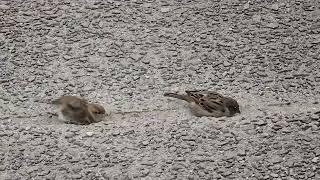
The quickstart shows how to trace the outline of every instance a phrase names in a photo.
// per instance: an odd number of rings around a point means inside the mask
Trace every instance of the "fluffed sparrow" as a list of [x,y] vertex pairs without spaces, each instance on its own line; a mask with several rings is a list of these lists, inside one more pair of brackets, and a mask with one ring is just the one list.
[[99,114],[105,114],[106,112],[104,108],[100,105],[91,103],[88,103],[85,99],[75,96],[61,96],[61,97],[53,101],[53,105],[54,104],[58,105],[58,111],[59,119],[60,119],[67,122],[77,124],[88,124],[98,122],[96,116]]
[[212,91],[201,90],[195,91],[184,91],[187,93],[185,94],[169,93],[165,93],[164,96],[176,98],[187,101],[189,104],[190,109],[193,114],[198,117],[205,116],[217,117],[228,116],[228,117],[232,116],[237,113],[240,113],[239,105],[237,101],[230,97],[223,96],[220,94],[216,92]]

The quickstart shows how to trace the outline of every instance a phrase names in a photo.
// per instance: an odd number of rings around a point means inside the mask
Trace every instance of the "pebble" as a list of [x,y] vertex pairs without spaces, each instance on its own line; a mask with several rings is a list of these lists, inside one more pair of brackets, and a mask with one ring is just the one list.
[[168,7],[163,7],[159,10],[163,13],[166,13],[170,11],[170,8]]
[[318,120],[319,120],[319,115],[315,114],[312,114],[310,117],[310,119],[315,121]]
[[280,177],[279,176],[279,175],[275,173],[271,173],[270,176],[274,178]]
[[273,155],[269,161],[274,164],[282,162],[283,160],[280,156],[276,155],[274,155],[274,157]]
[[145,146],[149,144],[149,141],[145,140],[147,141],[143,141],[142,144]]
[[246,155],[246,151],[243,149],[239,149],[238,151],[238,155],[241,156],[245,156]]
[[262,126],[267,125],[267,122],[264,120],[260,120],[257,122],[254,123],[258,125],[258,126]]
[[224,61],[223,65],[226,67],[228,67],[232,65],[230,62],[226,61]]
[[92,132],[86,132],[86,135],[89,137],[93,136],[94,133]]
[[313,163],[317,163],[319,159],[319,157],[314,157],[312,160]]
[[253,15],[252,17],[253,21],[260,22],[261,20],[261,16],[259,15]]
[[272,10],[278,10],[279,9],[279,5],[277,4],[273,4],[271,7]]
[[11,9],[10,8],[10,6],[4,5],[5,4],[1,4],[0,7],[0,9],[5,10]]
[[274,23],[270,23],[266,25],[268,26],[267,27],[274,29],[275,29],[280,26],[278,25],[280,24]]
[[248,3],[247,3],[243,6],[243,10],[246,10],[250,8],[250,4]]

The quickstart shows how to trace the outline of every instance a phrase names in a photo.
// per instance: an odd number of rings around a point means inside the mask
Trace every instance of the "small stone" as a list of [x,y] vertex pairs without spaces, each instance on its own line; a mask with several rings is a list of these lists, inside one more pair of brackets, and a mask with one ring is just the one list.
[[310,43],[315,44],[319,44],[320,42],[320,37],[316,38]]
[[114,10],[110,13],[115,14],[121,14],[123,12],[119,10]]
[[313,120],[310,118],[312,117],[308,118],[307,117],[299,120],[303,123],[309,124],[307,123],[309,123]]
[[246,155],[246,151],[243,149],[239,149],[237,154],[240,156],[245,156]]
[[116,136],[120,135],[120,131],[115,131],[111,133],[113,134],[112,135]]
[[269,137],[269,134],[265,132],[261,134],[261,137],[265,138]]
[[266,25],[268,26],[267,27],[274,29],[278,27],[279,25],[276,23],[270,23]]
[[278,124],[276,124],[272,126],[272,129],[277,130],[275,131],[282,129],[282,126]]
[[170,11],[170,8],[168,7],[163,7],[159,10],[163,13],[165,13]]
[[243,6],[243,10],[249,9],[250,6],[249,3],[247,3]]
[[86,135],[89,137],[93,136],[94,133],[92,132],[86,132]]
[[291,37],[287,37],[283,39],[283,43],[286,44],[290,44],[292,42],[292,38]]
[[319,157],[316,157],[312,159],[313,164],[314,163],[317,163],[319,159]]
[[272,157],[271,156],[270,162],[274,164],[282,162],[283,160],[280,156],[276,155]]
[[232,64],[227,61],[224,61],[223,65],[226,67],[228,67],[232,65]]
[[31,129],[31,128],[32,127],[29,126],[25,127],[25,131],[26,129],[27,131]]
[[260,120],[254,124],[257,124],[255,125],[262,126],[267,125],[267,122],[264,120]]
[[315,114],[312,114],[310,118],[312,120],[319,120],[319,116]]
[[129,58],[132,58],[134,60],[141,60],[143,56],[138,54],[133,54],[129,56],[131,57]]
[[65,134],[65,138],[71,138],[75,136],[75,135],[76,134],[72,133],[69,132]]
[[259,15],[253,15],[252,17],[253,21],[258,22],[262,21],[261,20],[261,16]]
[[263,39],[261,39],[260,42],[261,45],[267,44],[269,42],[267,40]]
[[71,175],[72,179],[81,179],[83,176],[80,174],[75,174]]
[[145,146],[149,144],[149,141],[145,140],[147,141],[143,141],[142,144]]
[[292,132],[291,128],[287,127],[286,127],[282,129],[282,132],[285,133],[291,133]]
[[271,7],[272,10],[278,10],[279,9],[279,5],[277,4],[273,4]]
[[271,173],[270,176],[274,178],[280,177],[279,176],[279,175],[275,173]]
[[232,171],[228,169],[227,169],[223,172],[223,176],[226,177],[232,175]]
[[247,65],[249,62],[247,59],[243,59],[242,62],[243,65]]
[[1,165],[0,167],[0,171],[4,171],[6,168],[6,166],[5,165]]
[[2,4],[0,5],[0,9],[5,10],[10,9],[10,6],[9,6]]

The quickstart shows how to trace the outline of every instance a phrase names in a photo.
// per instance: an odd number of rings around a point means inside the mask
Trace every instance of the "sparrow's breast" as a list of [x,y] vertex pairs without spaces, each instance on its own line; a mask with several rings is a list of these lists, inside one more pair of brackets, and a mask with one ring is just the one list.
[[74,123],[78,121],[74,114],[75,113],[73,113],[69,111],[65,108],[63,107],[59,107],[58,111],[57,115],[58,113],[58,117],[61,121],[65,122],[69,122]]

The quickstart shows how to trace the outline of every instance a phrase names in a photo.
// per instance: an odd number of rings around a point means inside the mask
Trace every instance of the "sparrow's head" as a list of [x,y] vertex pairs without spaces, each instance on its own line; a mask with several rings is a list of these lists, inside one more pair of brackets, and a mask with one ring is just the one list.
[[236,100],[233,100],[235,99],[229,97],[225,97],[225,104],[229,111],[231,116],[237,113],[240,113],[240,109],[239,105]]
[[88,110],[94,114],[106,114],[106,111],[103,106],[99,105],[100,104],[89,103],[88,106]]

